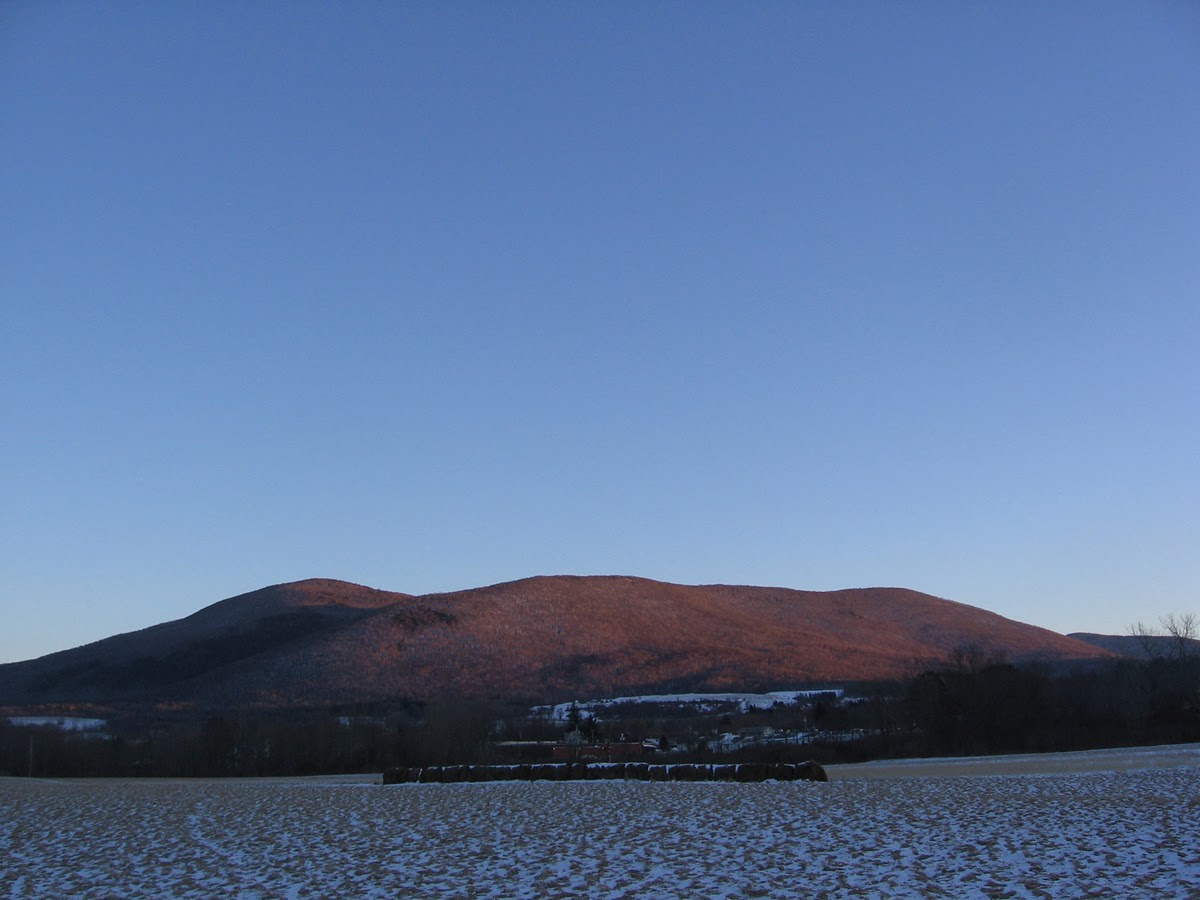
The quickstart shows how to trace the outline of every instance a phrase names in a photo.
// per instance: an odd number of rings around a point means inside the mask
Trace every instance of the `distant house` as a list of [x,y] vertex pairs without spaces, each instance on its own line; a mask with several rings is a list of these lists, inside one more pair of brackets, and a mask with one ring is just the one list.
[[767,738],[775,734],[776,729],[769,726],[751,726],[738,729],[737,735],[742,739],[759,740]]

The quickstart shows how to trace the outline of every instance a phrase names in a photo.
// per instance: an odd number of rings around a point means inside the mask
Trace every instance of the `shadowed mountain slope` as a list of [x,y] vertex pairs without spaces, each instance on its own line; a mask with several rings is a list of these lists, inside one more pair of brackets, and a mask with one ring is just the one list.
[[[244,661],[295,654],[319,635],[328,634],[396,602],[408,599],[408,595],[381,591],[330,579],[313,579],[261,589],[218,602],[184,618],[112,637],[26,662],[0,665],[0,703],[43,702],[98,703],[127,700],[169,702],[190,700],[197,693],[203,694],[205,680],[227,681]],[[253,672],[254,665],[240,667]]]
[[319,579],[268,588],[218,603],[184,619],[27,662],[0,666],[0,705],[129,703],[206,707],[285,707],[407,699],[478,697],[528,701],[668,690],[766,689],[908,676],[968,645],[1016,661],[1063,662],[1109,656],[1105,650],[976,608],[905,589],[877,588],[822,592],[743,586],[684,586],[622,576],[560,576],[533,578],[466,591],[415,597]]

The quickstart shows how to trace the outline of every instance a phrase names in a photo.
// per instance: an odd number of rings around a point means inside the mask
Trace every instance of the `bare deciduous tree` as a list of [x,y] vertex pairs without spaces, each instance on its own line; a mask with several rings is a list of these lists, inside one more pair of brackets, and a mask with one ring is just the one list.
[[1162,631],[1141,621],[1139,621],[1127,627],[1129,635],[1137,639],[1145,658],[1153,659],[1161,655],[1156,639],[1162,637]]
[[1194,613],[1170,613],[1159,617],[1160,627],[1149,626],[1140,621],[1130,626],[1128,630],[1130,635],[1138,639],[1145,656],[1150,659],[1159,658],[1182,659],[1194,655],[1200,655],[1200,616]]
[[1182,659],[1195,653],[1195,642],[1200,625],[1196,613],[1171,613],[1160,617],[1160,622],[1167,633],[1172,639],[1172,658]]

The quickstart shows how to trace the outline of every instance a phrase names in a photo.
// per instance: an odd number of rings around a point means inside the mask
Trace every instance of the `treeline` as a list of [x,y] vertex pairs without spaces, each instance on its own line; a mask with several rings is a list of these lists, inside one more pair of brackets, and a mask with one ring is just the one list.
[[[394,706],[322,712],[256,713],[213,713],[198,719],[183,718],[111,720],[101,732],[79,732],[15,725],[0,716],[0,774],[45,777],[105,776],[238,777],[380,772],[395,767],[507,764],[530,761],[498,738],[529,742],[562,739],[574,728],[590,742],[635,741],[650,737],[677,762],[845,762],[875,758],[1039,752],[1200,741],[1200,656],[1182,654],[1145,660],[1125,660],[1066,671],[1013,665],[966,650],[940,667],[928,669],[911,680],[862,686],[842,703],[832,697],[732,715],[649,717],[553,724],[528,718],[527,709],[473,701],[397,702]],[[727,753],[717,753],[720,734],[760,730],[783,735]]]
[[375,770],[389,764],[394,752],[386,730],[377,726],[344,726],[336,719],[310,719],[290,722],[278,718],[214,715],[199,723],[173,721],[146,728],[121,725],[98,732],[65,731],[52,726],[16,727],[0,723],[0,773],[41,777],[213,777],[294,775]]
[[113,720],[101,731],[71,731],[48,725],[14,725],[0,716],[0,775],[47,777],[211,777],[278,776],[379,772],[396,765],[416,766],[486,761],[494,710],[485,704],[467,703],[398,704],[395,709],[354,714],[306,711],[210,714],[198,720],[175,716],[158,720]]
[[[1144,660],[1130,659],[1058,669],[1046,666],[1018,666],[973,648],[962,648],[941,666],[930,667],[912,679],[855,686],[841,702],[831,695],[808,702],[747,710],[738,714],[607,719],[580,729],[591,740],[613,740],[624,736],[653,737],[677,759],[698,763],[725,757],[746,762],[797,762],[812,758],[822,763],[865,761],[869,759],[1064,751],[1107,747],[1200,742],[1200,655],[1176,654]],[[761,734],[725,751],[719,737],[724,733]]]
[[1020,667],[994,660],[954,665],[924,672],[907,683],[881,686],[831,716],[847,726],[862,729],[863,738],[829,749],[824,756],[867,758],[915,756],[978,755],[1023,752],[1044,752],[1200,741],[1200,657],[1185,656],[1142,661],[1126,660],[1058,674],[1039,667]]

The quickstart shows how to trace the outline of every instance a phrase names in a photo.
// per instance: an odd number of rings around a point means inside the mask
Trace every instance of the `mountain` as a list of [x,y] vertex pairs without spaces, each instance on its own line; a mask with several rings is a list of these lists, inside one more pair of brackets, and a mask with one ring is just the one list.
[[877,588],[819,592],[748,586],[685,586],[623,576],[544,576],[452,593],[412,596],[329,580],[310,580],[270,587],[219,602],[185,618],[29,661],[0,666],[0,705],[10,708],[152,706],[182,709],[317,706],[409,699],[474,697],[530,702],[672,690],[774,689],[908,676],[969,646],[1019,662],[1038,660],[1057,663],[1111,656],[1110,651],[970,606],[905,589]]

